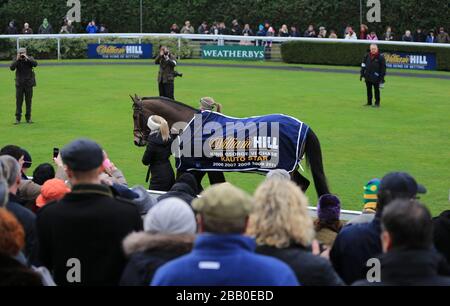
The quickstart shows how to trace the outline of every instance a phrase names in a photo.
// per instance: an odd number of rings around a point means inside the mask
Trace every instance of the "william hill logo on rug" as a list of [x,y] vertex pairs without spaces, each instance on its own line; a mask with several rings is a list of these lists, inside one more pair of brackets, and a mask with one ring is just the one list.
[[90,44],[88,50],[89,58],[112,59],[138,59],[151,58],[152,50],[152,44]]

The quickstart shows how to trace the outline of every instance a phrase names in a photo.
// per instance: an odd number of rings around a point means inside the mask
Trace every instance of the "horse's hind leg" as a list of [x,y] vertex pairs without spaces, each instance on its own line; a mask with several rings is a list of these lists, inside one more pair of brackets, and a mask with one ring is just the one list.
[[298,170],[295,170],[291,175],[292,181],[298,185],[302,190],[303,192],[307,192],[306,191],[310,185],[310,181],[303,176],[302,176]]
[[225,183],[226,181],[225,177],[223,173],[224,172],[208,172],[208,177],[211,185]]

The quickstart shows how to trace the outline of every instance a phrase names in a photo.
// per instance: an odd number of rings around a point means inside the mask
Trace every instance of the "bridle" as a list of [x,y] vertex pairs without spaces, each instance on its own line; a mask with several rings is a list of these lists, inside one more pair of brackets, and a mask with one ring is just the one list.
[[138,133],[143,141],[146,141],[150,133],[149,129],[147,134],[147,131],[146,126],[145,117],[142,100],[137,100],[133,105],[133,111],[137,114],[139,118],[138,119],[139,123],[138,127],[133,130]]

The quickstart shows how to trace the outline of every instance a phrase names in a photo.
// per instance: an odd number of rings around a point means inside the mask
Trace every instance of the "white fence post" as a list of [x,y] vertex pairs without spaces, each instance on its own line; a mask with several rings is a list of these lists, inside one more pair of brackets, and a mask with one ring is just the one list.
[[57,53],[58,61],[61,60],[61,40],[58,36],[57,41]]

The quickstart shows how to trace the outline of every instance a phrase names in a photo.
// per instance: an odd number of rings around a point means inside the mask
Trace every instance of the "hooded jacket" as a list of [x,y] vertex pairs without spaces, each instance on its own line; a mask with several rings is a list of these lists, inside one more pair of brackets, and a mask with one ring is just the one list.
[[174,259],[186,254],[191,251],[195,237],[194,235],[173,235],[153,234],[145,232],[133,233],[126,237],[123,243],[124,253],[130,259],[123,272],[120,283],[121,286],[149,286],[157,269],[166,263]]

